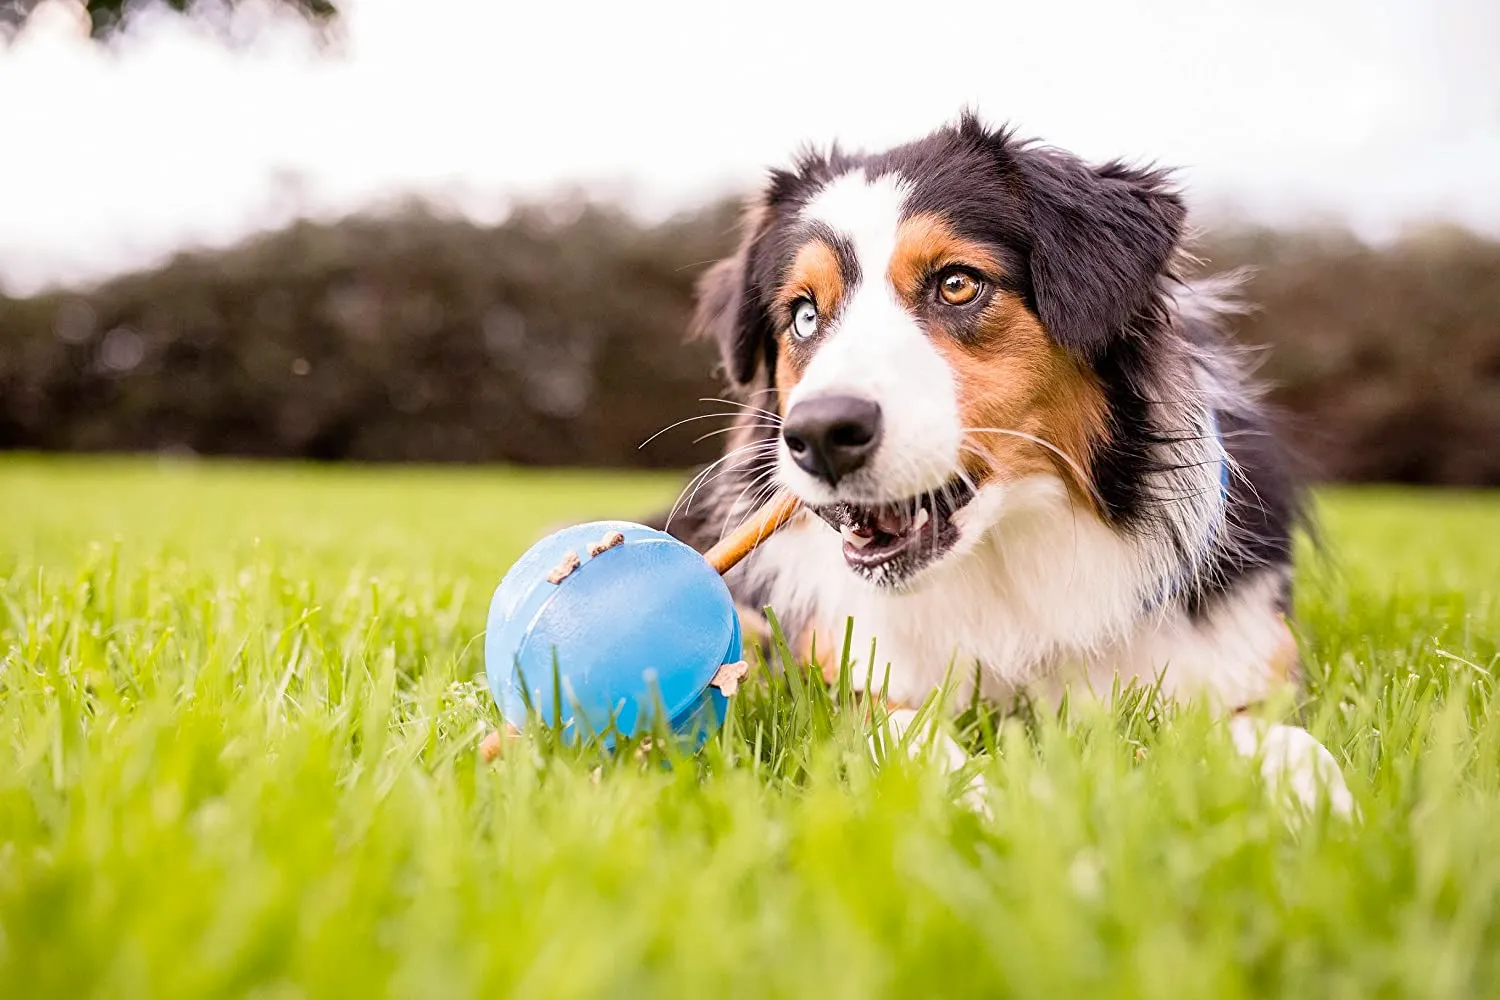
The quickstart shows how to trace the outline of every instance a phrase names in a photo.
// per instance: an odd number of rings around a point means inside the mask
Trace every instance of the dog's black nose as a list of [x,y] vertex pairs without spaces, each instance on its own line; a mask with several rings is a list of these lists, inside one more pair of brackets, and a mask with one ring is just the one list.
[[860,468],[875,452],[882,430],[881,408],[876,402],[853,396],[824,396],[806,400],[793,406],[784,421],[782,434],[793,460],[803,470],[834,485],[842,478]]

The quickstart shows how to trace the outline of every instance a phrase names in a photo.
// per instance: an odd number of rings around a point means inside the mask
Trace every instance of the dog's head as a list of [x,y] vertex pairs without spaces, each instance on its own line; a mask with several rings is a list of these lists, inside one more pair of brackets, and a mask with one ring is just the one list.
[[1035,147],[966,117],[958,125],[878,155],[808,155],[793,170],[775,172],[749,214],[740,249],[704,276],[696,326],[717,340],[732,380],[781,416],[776,478],[844,533],[844,557],[854,573],[896,588],[971,546],[993,523],[997,497],[1022,479],[1047,475],[1064,484],[1079,503],[1097,507],[1095,457],[1114,420],[1101,359],[1134,334],[1136,320],[1157,306],[1181,236],[1185,209],[1162,173],[1114,164],[1093,168],[1063,153]]

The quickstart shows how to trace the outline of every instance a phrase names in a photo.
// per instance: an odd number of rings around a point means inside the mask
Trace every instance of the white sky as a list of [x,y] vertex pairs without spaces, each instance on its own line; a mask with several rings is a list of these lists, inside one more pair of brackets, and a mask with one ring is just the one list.
[[548,3],[501,0],[347,0],[342,47],[318,55],[302,28],[250,11],[239,23],[265,22],[250,45],[233,51],[191,22],[150,13],[107,49],[80,38],[63,0],[0,53],[0,282],[13,291],[101,276],[145,263],[186,245],[221,244],[301,212],[325,216],[414,192],[443,199],[483,219],[499,219],[509,199],[580,185],[620,194],[649,214],[691,205],[719,192],[747,186],[805,141],[876,147],[912,137],[954,117],[963,104],[1086,156],[1152,159],[1177,165],[1198,206],[1281,222],[1345,219],[1377,239],[1419,219],[1447,218],[1500,234],[1500,4],[1493,0],[1112,0],[986,3],[660,0]]

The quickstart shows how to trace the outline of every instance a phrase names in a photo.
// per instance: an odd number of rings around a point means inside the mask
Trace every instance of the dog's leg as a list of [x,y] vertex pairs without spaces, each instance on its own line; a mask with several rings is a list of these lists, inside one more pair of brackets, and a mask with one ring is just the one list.
[[[876,740],[883,740],[888,752],[899,747],[902,740],[906,739],[907,752],[913,759],[931,752],[936,758],[943,773],[949,775],[959,772],[969,761],[969,755],[956,740],[931,720],[918,732],[908,736],[919,713],[915,709],[897,707],[890,710],[884,721],[881,731],[870,736],[872,752],[876,752]],[[988,800],[988,785],[981,774],[976,774],[967,782],[960,800],[965,806],[985,817],[991,816]]]
[[[908,753],[915,757],[931,748],[946,773],[953,773],[961,769],[968,761],[968,755],[961,745],[949,735],[933,724],[926,732],[920,732],[908,742]],[[887,746],[894,747],[907,736],[918,715],[918,711],[910,708],[893,708],[886,717]]]
[[1292,796],[1306,809],[1315,809],[1324,798],[1334,814],[1347,818],[1354,815],[1354,803],[1338,765],[1330,752],[1310,733],[1301,727],[1269,722],[1239,713],[1230,720],[1230,732],[1236,748],[1243,756],[1260,759],[1263,778],[1274,791]]
[[[1355,805],[1338,765],[1330,752],[1310,733],[1301,727],[1266,722],[1242,714],[1230,719],[1230,731],[1236,749],[1247,758],[1259,759],[1265,781],[1273,790],[1291,795],[1303,808],[1314,809],[1325,798],[1333,814],[1346,818],[1355,816]],[[969,761],[968,753],[952,737],[934,725],[907,738],[908,753],[914,757],[930,752],[935,755],[944,773],[958,773]],[[908,708],[895,708],[888,713],[883,732],[871,737],[872,751],[876,739],[884,739],[887,748],[898,747],[914,725],[919,712]],[[967,783],[961,802],[983,815],[989,816],[988,787],[982,775],[976,775]]]

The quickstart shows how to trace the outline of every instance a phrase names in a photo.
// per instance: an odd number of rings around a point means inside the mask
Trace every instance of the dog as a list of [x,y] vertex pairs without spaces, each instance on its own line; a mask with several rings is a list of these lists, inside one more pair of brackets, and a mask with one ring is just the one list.
[[1185,203],[1168,170],[1112,162],[1096,166],[965,114],[955,123],[887,152],[808,151],[776,171],[746,209],[738,250],[703,274],[691,331],[717,343],[737,413],[723,457],[699,474],[667,528],[702,551],[779,488],[800,497],[805,509],[725,577],[742,609],[774,608],[800,653],[833,671],[850,621],[853,651],[876,649],[877,663],[856,665],[855,676],[876,678],[898,730],[952,673],[988,700],[1110,693],[1131,682],[1154,686],[1167,698],[1204,698],[1227,718],[1236,748],[1261,760],[1266,779],[1311,806],[1322,796],[1336,813],[1353,806],[1333,755],[1301,727],[1263,722],[1246,712],[1298,680],[1298,649],[1289,625],[1294,538],[1303,512],[1300,488],[1242,355],[1229,338],[1237,277],[1192,278]]

